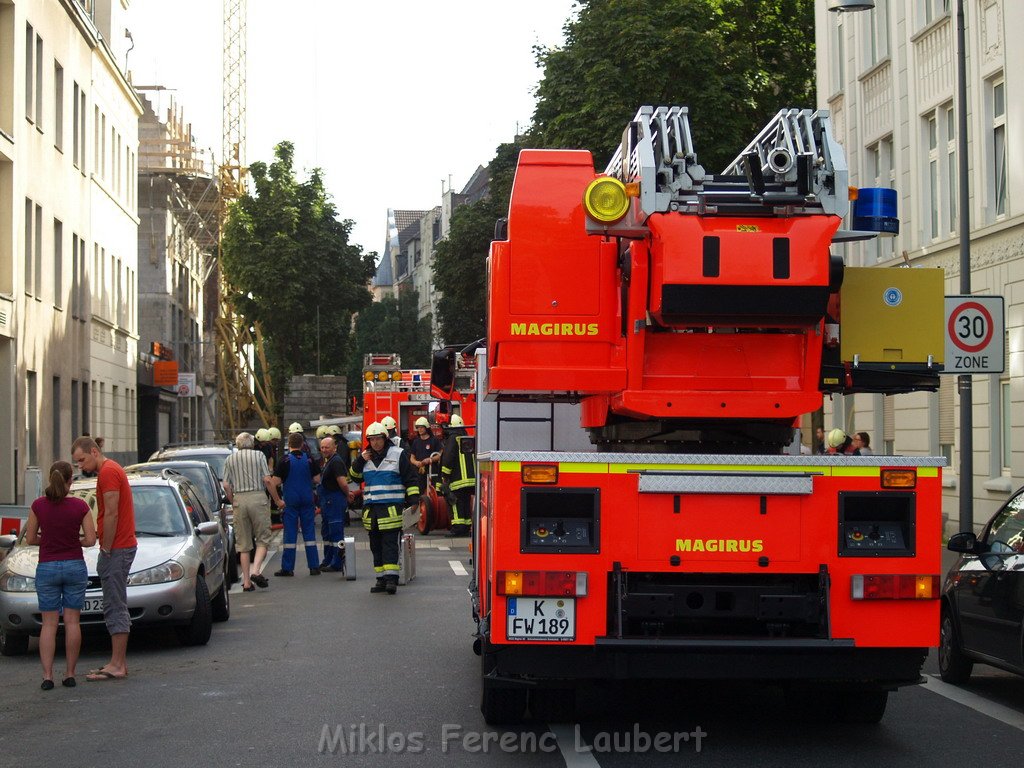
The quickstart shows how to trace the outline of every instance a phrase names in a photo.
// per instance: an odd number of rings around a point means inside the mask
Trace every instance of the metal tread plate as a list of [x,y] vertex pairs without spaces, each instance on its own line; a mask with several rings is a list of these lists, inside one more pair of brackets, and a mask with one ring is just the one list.
[[946,459],[942,456],[910,456],[774,455],[716,454],[679,454],[519,451],[496,450],[482,453],[478,458],[482,461],[519,462],[567,462],[583,464],[608,465],[633,464],[642,465],[715,466],[720,467],[731,466],[776,468],[780,467],[809,468],[932,467],[946,467]]

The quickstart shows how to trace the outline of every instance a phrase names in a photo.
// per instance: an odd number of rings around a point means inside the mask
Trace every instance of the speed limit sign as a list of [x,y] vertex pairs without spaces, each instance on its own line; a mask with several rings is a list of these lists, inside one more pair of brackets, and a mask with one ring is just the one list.
[[944,374],[973,374],[1002,373],[1004,369],[1004,299],[1000,296],[945,296],[946,336]]

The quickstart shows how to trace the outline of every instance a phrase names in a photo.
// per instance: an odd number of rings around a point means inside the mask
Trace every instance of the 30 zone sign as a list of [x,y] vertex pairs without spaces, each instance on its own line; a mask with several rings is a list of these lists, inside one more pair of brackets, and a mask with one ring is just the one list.
[[946,333],[944,374],[988,373],[1002,373],[1004,369],[1004,299],[1000,296],[945,296]]

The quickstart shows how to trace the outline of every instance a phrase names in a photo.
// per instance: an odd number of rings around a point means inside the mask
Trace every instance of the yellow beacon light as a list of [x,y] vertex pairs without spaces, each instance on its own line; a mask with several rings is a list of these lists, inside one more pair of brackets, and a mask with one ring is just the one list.
[[584,206],[589,216],[597,221],[607,223],[614,223],[623,217],[627,213],[630,204],[629,197],[625,185],[618,179],[611,177],[599,177],[589,184],[584,195]]

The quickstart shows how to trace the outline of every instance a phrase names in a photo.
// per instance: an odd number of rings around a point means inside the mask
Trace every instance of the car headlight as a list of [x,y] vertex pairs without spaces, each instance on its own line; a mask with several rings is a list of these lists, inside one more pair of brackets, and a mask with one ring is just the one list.
[[34,578],[29,577],[7,571],[0,576],[0,590],[7,592],[35,592],[36,590]]
[[157,566],[128,575],[127,585],[131,586],[146,585],[164,583],[178,580],[184,577],[184,569],[178,562],[171,560]]

